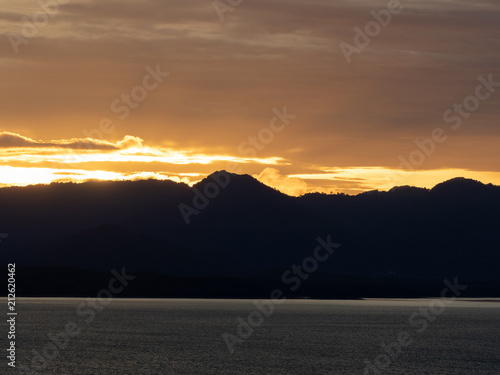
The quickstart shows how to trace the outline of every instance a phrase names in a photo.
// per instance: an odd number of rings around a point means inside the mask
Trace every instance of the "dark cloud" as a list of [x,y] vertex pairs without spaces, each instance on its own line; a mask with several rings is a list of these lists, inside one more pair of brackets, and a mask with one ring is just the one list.
[[17,134],[6,132],[2,132],[0,135],[0,148],[51,148],[53,147],[69,149],[90,149],[103,151],[110,150],[118,150],[119,147],[108,143],[90,139],[81,139],[61,140],[45,142],[43,141],[37,141]]

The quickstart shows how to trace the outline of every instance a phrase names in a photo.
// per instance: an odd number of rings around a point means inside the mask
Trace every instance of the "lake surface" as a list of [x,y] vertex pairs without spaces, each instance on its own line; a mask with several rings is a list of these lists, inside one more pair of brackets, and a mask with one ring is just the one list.
[[[384,300],[338,301],[292,300],[276,306],[272,314],[266,318],[250,300],[148,300],[116,299],[99,311],[84,299],[18,298],[17,303],[17,366],[38,366],[40,374],[251,374],[388,374],[424,374],[441,375],[460,374],[500,374],[500,301],[456,301],[444,307],[435,302],[430,310],[431,300]],[[250,313],[254,328],[243,329],[242,320],[247,321]],[[19,373],[6,365],[5,355],[2,373]],[[3,318],[2,335],[6,344],[7,326]],[[36,357],[36,353],[45,353],[50,359]],[[386,353],[382,348],[382,343],[392,347]],[[73,336],[62,334],[70,321],[68,330]],[[59,340],[57,349],[49,335]],[[404,339],[405,346],[398,345],[398,337]],[[231,353],[223,336],[230,339]],[[236,334],[238,325],[244,339]]]

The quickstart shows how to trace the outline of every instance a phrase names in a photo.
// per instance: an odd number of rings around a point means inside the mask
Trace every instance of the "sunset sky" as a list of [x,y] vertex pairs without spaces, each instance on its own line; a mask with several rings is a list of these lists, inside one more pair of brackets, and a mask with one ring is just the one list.
[[[48,0],[1,0],[0,27],[0,65],[1,69],[0,110],[0,186],[89,179],[133,179],[153,177],[193,183],[220,169],[250,174],[292,196],[314,191],[356,193],[373,189],[387,190],[396,185],[432,186],[452,177],[464,176],[500,186],[500,1],[401,1],[398,13],[388,13],[388,1],[292,0],[244,0],[236,6],[237,1],[163,0],[134,1]],[[346,58],[340,44],[355,46],[356,27],[374,26],[375,14],[390,15],[390,20],[365,46]]]

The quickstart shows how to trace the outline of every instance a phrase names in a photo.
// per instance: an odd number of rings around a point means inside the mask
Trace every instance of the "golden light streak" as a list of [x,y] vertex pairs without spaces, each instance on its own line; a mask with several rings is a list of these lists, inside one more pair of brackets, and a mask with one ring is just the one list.
[[431,188],[444,181],[457,177],[463,177],[477,180],[486,183],[492,183],[496,185],[500,185],[500,172],[482,171],[474,171],[463,169],[450,169],[420,170],[412,171],[391,169],[379,167],[357,167],[353,168],[325,168],[325,173],[295,174],[287,176],[293,178],[298,178],[304,180],[311,180],[328,182],[331,186],[334,182],[345,181],[350,181],[362,184],[366,186],[366,190],[376,189],[383,190],[389,190],[396,186],[405,186],[405,185],[428,188]]
[[[282,175],[276,167],[292,165],[289,161],[279,157],[250,157],[208,153],[201,150],[146,146],[141,138],[127,135],[120,141],[114,142],[102,141],[88,138],[39,141],[13,133],[2,132],[0,136],[0,169],[0,186],[24,186],[34,184],[46,184],[54,182],[82,182],[90,179],[103,180],[167,179],[192,185],[207,176],[205,167],[205,173],[199,173],[195,166],[214,166],[213,172],[221,164],[235,163],[244,164],[253,169],[260,165],[266,166],[259,175],[254,175],[258,180],[287,194],[296,196],[313,192],[344,192],[355,194],[370,190],[389,190],[394,187],[406,185],[430,188],[441,182],[458,176],[475,179],[485,183],[492,183],[500,185],[500,172],[474,171],[463,169],[418,170],[417,171],[399,170],[381,167],[358,167],[342,168],[309,166],[310,173]],[[190,173],[169,173],[161,166],[190,165]],[[114,171],[111,163],[127,163],[128,173]],[[148,168],[148,163],[155,164]],[[74,148],[84,145],[82,149]]]
[[49,184],[53,182],[82,182],[90,180],[107,180],[116,181],[149,179],[170,180],[177,182],[182,182],[191,185],[197,181],[191,181],[186,177],[170,176],[159,173],[147,172],[142,172],[129,174],[106,171],[90,171],[78,169],[59,169],[30,167],[32,168],[22,167],[0,166],[0,187],[13,186],[25,186],[39,184]]
[[149,163],[156,162],[170,164],[200,164],[207,165],[218,161],[248,164],[253,163],[267,165],[289,165],[282,157],[253,158],[224,155],[209,155],[192,151],[177,151],[168,149],[145,147],[113,151],[107,151],[93,150],[77,152],[70,150],[55,148],[30,148],[0,149],[0,163],[20,162],[31,163],[42,163],[46,162],[68,164],[98,162],[124,162]]

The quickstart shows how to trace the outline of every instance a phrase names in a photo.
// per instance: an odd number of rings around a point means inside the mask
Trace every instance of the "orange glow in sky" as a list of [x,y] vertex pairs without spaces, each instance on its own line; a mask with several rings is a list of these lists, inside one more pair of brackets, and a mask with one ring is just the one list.
[[[118,8],[114,2],[88,0],[62,1],[32,35],[26,36],[26,21],[43,11],[38,1],[22,0],[2,4],[5,15],[0,21],[0,67],[2,74],[0,140],[0,186],[100,179],[113,180],[145,178],[169,179],[192,184],[218,170],[246,173],[288,194],[298,195],[313,191],[356,193],[374,189],[387,190],[397,185],[432,186],[447,179],[462,176],[500,185],[500,49],[493,47],[500,38],[500,3],[482,0],[472,2],[444,1],[406,2],[383,31],[346,59],[341,45],[356,43],[354,29],[374,20],[369,11],[380,12],[387,8],[387,1],[281,1],[249,2],[220,18],[210,1],[205,3],[172,1],[130,2]],[[401,160],[416,162],[402,167]]]

